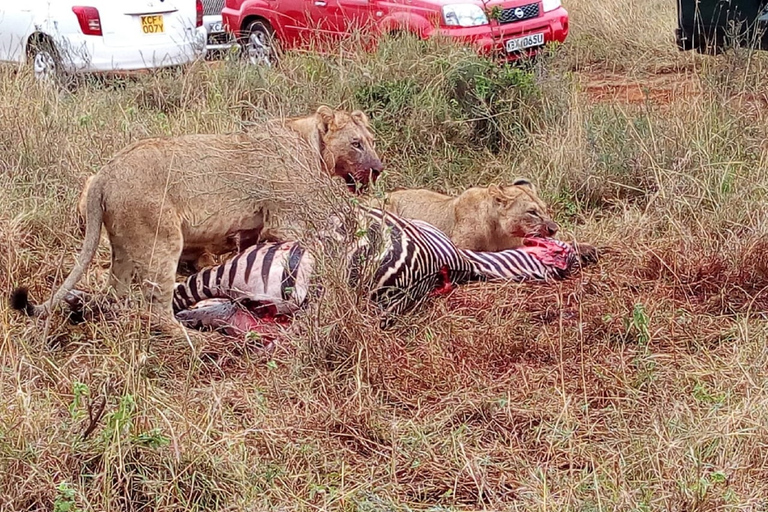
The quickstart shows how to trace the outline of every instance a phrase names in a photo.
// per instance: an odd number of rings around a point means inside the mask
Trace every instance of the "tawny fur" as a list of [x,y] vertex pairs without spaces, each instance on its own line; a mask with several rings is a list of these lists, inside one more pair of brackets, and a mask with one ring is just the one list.
[[132,279],[141,284],[146,297],[166,319],[173,319],[171,301],[177,267],[181,257],[196,259],[208,251],[218,254],[235,250],[237,234],[260,234],[264,237],[283,236],[298,225],[298,212],[323,195],[342,195],[346,193],[345,185],[330,177],[337,176],[349,183],[354,179],[364,184],[383,169],[374,147],[367,117],[360,110],[350,113],[321,106],[312,116],[269,121],[245,134],[214,135],[210,134],[147,139],[131,145],[116,154],[88,183],[79,203],[85,215],[86,232],[83,247],[69,276],[48,302],[35,306],[15,304],[29,314],[44,316],[76,285],[96,253],[103,224],[111,245],[112,261],[109,284],[120,295],[124,295]]
[[[182,250],[179,262],[178,272],[184,274],[191,274],[199,271],[204,268],[216,265],[223,262],[221,253],[217,253],[217,247],[211,246],[209,247]],[[236,254],[257,243],[259,232],[255,231],[252,232],[239,232],[232,236],[226,245],[235,247],[233,250],[224,254]],[[80,229],[81,235],[85,236],[86,232],[86,208],[87,194],[91,183],[96,175],[94,174],[87,178],[80,195],[78,203],[78,224]]]
[[383,206],[387,211],[409,219],[416,219],[430,223],[448,235],[459,249],[477,251],[497,251],[522,247],[522,238],[529,236],[551,237],[558,231],[558,226],[548,215],[546,205],[538,196],[534,187],[527,180],[519,179],[507,186],[472,187],[458,196],[453,197],[425,189],[404,189],[387,193]]

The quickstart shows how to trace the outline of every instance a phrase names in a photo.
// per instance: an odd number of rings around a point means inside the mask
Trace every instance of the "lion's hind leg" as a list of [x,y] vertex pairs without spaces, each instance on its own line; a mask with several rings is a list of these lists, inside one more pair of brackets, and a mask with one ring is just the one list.
[[115,292],[118,297],[124,297],[128,292],[129,288],[134,276],[135,265],[128,252],[120,239],[113,239],[111,242],[111,265],[109,277],[109,285]]
[[167,210],[163,213],[159,212],[146,218],[139,224],[110,226],[110,230],[117,235],[112,237],[113,263],[110,282],[119,292],[124,293],[133,279],[138,283],[146,300],[153,312],[173,321],[173,315],[171,306],[177,268],[181,257],[184,241],[180,222],[174,212]]

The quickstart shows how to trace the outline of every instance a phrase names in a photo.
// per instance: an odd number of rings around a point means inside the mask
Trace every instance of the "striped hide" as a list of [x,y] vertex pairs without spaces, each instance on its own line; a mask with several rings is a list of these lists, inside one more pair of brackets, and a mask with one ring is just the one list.
[[[358,230],[347,250],[348,285],[353,286],[361,285],[382,311],[381,328],[388,328],[398,316],[418,306],[439,286],[449,284],[456,285],[478,280],[501,281],[545,280],[564,277],[577,260],[575,251],[570,244],[551,239],[528,241],[523,248],[496,252],[479,252],[459,250],[444,233],[426,222],[404,219],[385,211],[359,206],[357,222]],[[201,271],[176,286],[173,304],[175,312],[184,311],[200,301],[213,298],[244,299],[275,305],[277,314],[292,314],[306,302],[316,259],[296,242],[279,243],[263,243],[250,247],[227,263]]]
[[260,243],[250,247],[223,264],[202,270],[176,285],[173,298],[173,308],[175,313],[187,309],[203,300],[217,298],[236,300],[245,299],[272,304],[276,307],[278,314],[288,315],[294,313],[306,300],[314,265],[314,258],[298,244],[291,242],[282,243]]
[[572,245],[555,239],[533,239],[524,241],[527,245],[520,248],[494,252],[480,252],[465,250],[459,250],[473,265],[475,279],[491,281],[515,281],[563,279],[578,262],[578,257]]
[[[424,222],[404,219],[393,214],[376,209],[360,207],[369,224],[367,237],[380,240],[379,246],[383,249],[376,260],[376,268],[371,289],[371,297],[383,311],[382,328],[388,328],[398,316],[414,308],[427,299],[430,293],[447,279],[453,284],[465,282],[471,278],[473,271],[472,263],[464,257],[446,235],[434,227]],[[350,279],[357,280],[355,265],[358,259],[357,253],[366,249],[360,249],[352,255]]]

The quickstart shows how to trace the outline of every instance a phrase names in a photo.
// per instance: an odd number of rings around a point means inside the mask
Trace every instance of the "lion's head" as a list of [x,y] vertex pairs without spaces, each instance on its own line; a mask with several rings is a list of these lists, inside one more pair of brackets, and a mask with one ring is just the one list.
[[370,184],[374,183],[383,169],[383,165],[374,147],[374,139],[367,116],[361,111],[348,112],[340,110],[334,110],[326,106],[320,106],[317,110],[315,115],[317,128],[319,132],[321,154],[328,170],[335,176],[343,178],[351,190],[364,189]]
[[538,196],[534,187],[527,179],[516,179],[511,186],[488,186],[488,192],[493,201],[492,212],[497,219],[500,231],[510,237],[553,237],[557,232],[559,227],[550,217],[547,213],[547,208],[545,204]]

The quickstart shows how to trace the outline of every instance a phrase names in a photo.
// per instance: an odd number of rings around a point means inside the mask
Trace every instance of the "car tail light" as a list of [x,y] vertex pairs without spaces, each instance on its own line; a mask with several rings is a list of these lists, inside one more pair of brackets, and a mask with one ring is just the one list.
[[203,16],[204,10],[202,0],[196,0],[196,27],[201,27],[203,24]]
[[98,8],[86,6],[75,6],[71,9],[76,15],[83,34],[87,35],[102,36],[102,30]]

